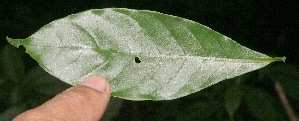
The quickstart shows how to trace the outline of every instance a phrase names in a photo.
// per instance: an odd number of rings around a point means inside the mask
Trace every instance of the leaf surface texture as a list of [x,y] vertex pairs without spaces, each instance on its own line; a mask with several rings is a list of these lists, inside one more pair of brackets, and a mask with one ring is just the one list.
[[170,100],[190,94],[212,85],[220,81],[230,78],[261,68],[274,61],[275,59],[242,46],[231,39],[207,27],[196,22],[178,17],[151,11],[116,8],[90,10],[75,14],[66,17],[52,22],[46,25],[27,39],[13,39],[7,38],[10,43],[15,46],[23,45],[28,53],[49,73],[67,83],[73,85],[77,85],[85,78],[91,75],[102,75],[108,79],[112,89],[112,95],[118,97],[133,100]]

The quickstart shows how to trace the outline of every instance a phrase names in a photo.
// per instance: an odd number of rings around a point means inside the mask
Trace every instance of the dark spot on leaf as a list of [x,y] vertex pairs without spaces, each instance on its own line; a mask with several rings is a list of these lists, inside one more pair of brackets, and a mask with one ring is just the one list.
[[135,61],[136,63],[140,63],[142,61],[137,57],[135,57]]

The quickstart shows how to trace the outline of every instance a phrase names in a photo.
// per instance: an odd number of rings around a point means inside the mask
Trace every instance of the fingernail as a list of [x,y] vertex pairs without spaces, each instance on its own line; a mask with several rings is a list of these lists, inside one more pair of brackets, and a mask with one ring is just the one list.
[[88,77],[82,81],[80,85],[82,85],[90,87],[100,92],[104,92],[105,88],[107,87],[107,83],[108,83],[106,79],[100,76],[92,76]]

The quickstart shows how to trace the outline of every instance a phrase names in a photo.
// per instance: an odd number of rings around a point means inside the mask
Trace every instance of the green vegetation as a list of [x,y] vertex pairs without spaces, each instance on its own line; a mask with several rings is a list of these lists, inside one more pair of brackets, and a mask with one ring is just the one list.
[[[293,43],[292,32],[295,31],[294,26],[290,26],[293,19],[287,10],[291,11],[296,8],[291,8],[292,2],[280,3],[275,3],[269,0],[258,3],[247,1],[238,2],[228,1],[220,3],[204,0],[200,2],[191,0],[187,2],[179,0],[178,1],[154,3],[148,2],[110,2],[106,1],[96,2],[82,2],[74,1],[71,3],[56,1],[50,4],[43,1],[33,3],[27,2],[13,3],[15,2],[3,2],[0,7],[8,9],[0,9],[1,15],[1,36],[0,95],[0,119],[5,121],[26,110],[38,106],[58,93],[70,86],[60,81],[46,72],[32,59],[28,55],[24,53],[25,48],[17,49],[8,44],[4,37],[8,36],[14,38],[25,38],[35,32],[42,26],[52,21],[70,14],[93,8],[118,7],[145,9],[153,10],[190,19],[208,26],[230,37],[245,46],[272,56],[280,56],[285,55],[289,59],[284,63],[277,63],[271,64],[266,67],[219,83],[187,96],[177,99],[169,101],[144,101],[136,102],[113,98],[108,110],[105,115],[105,119],[110,120],[204,120],[289,120],[288,116],[274,87],[276,82],[280,83],[294,111],[298,112],[299,93],[299,82],[298,56],[298,52],[295,48],[298,42]],[[275,12],[281,12],[281,14],[275,14]],[[164,6],[172,7],[168,8]]]
[[[67,83],[73,85],[79,85],[84,78],[94,74],[101,75],[108,79],[112,89],[112,96],[133,100],[169,100],[184,96],[196,92],[219,82],[263,67],[274,61],[284,61],[286,57],[278,58],[272,58],[263,54],[254,51],[240,45],[231,39],[214,31],[207,27],[190,20],[150,11],[119,8],[108,8],[104,9],[94,9],[74,14],[47,24],[34,34],[26,39],[12,39],[7,37],[8,42],[17,48],[21,45],[25,47],[27,53],[33,58],[49,73]],[[135,62],[137,57],[140,62]]]

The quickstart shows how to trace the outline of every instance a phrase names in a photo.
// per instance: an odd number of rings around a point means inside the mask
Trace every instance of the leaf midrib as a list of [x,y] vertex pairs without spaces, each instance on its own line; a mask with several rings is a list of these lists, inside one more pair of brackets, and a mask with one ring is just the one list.
[[[191,58],[195,60],[201,60],[218,61],[235,62],[253,63],[263,63],[261,62],[269,63],[277,60],[274,59],[270,57],[266,58],[258,58],[254,59],[250,58],[233,58],[215,57],[195,56],[183,55],[160,55],[162,54],[156,55],[149,55],[135,54],[131,54],[122,52],[115,50],[100,50],[102,51],[106,51],[110,53],[118,53],[118,55],[121,55],[138,57],[143,58],[141,57],[159,58],[176,59],[182,59]],[[28,45],[31,46],[35,46],[49,48],[59,48],[66,49],[64,48],[80,50],[89,49],[95,49],[97,48],[93,48],[86,46],[87,47],[77,46],[50,46],[42,45],[44,46],[36,45]]]

